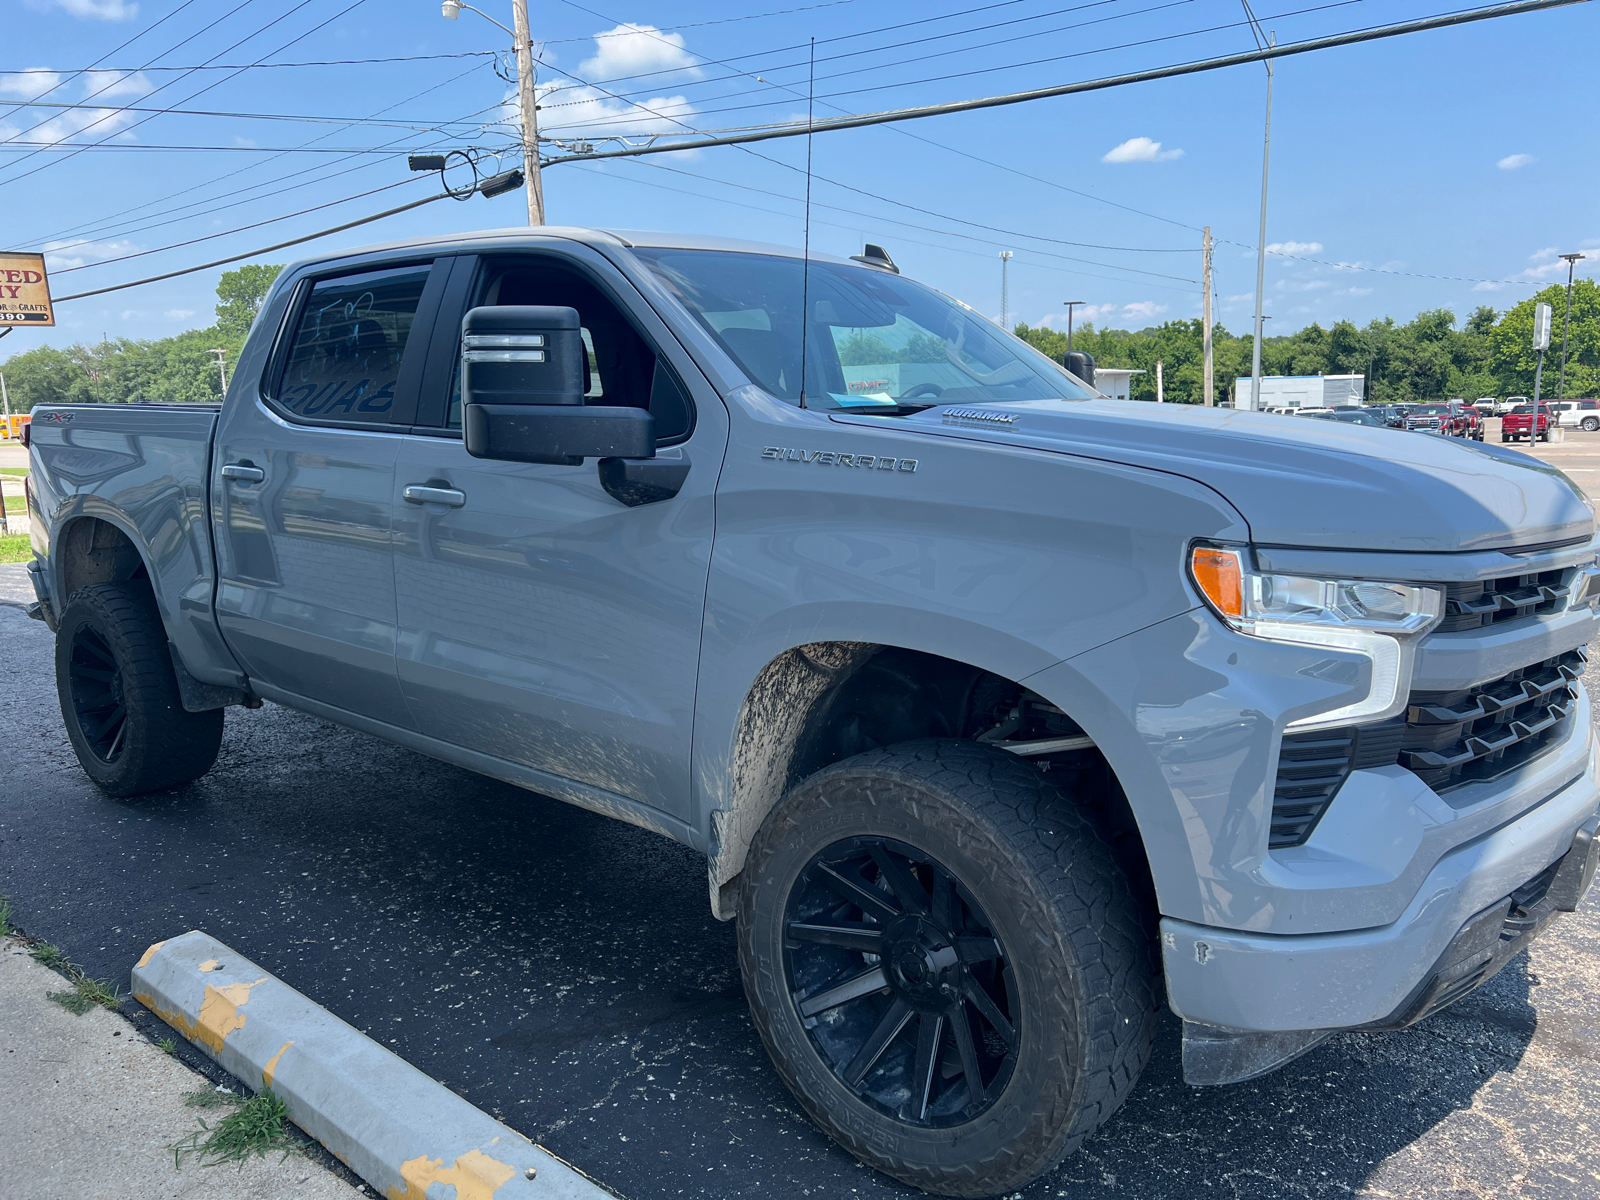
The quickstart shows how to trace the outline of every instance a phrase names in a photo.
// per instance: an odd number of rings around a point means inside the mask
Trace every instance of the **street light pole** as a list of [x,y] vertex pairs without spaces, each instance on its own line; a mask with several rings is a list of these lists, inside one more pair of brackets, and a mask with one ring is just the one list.
[[1558,400],[1564,399],[1565,372],[1567,363],[1568,329],[1570,322],[1570,314],[1575,263],[1587,257],[1579,252],[1559,255],[1561,259],[1569,263],[1569,278],[1567,286],[1560,373],[1558,388]]
[[[1264,274],[1269,170],[1270,162],[1270,135],[1274,74],[1273,62],[1269,59],[1263,62],[1267,72],[1266,112],[1265,118],[1261,204],[1258,239],[1256,296],[1252,358],[1252,407],[1259,409],[1261,396],[1264,287]],[[1247,0],[1242,0],[1252,31],[1259,45],[1262,41],[1260,25]],[[1275,32],[1265,40],[1268,47],[1275,46]]]
[[1068,334],[1068,344],[1067,349],[1068,353],[1072,353],[1073,339],[1073,319],[1075,307],[1083,305],[1087,302],[1081,301],[1069,301],[1063,303],[1068,309],[1068,317],[1069,321]]
[[1207,407],[1214,407],[1214,378],[1212,290],[1213,248],[1211,230],[1208,225],[1203,231],[1203,259],[1202,264],[1203,300],[1203,404]]
[[530,225],[537,226],[546,223],[538,147],[537,110],[530,30],[526,0],[512,0],[514,30],[509,28],[474,6],[454,0],[442,0],[441,11],[443,16],[452,21],[458,19],[460,10],[466,9],[483,17],[513,37],[518,69],[518,97],[521,120],[525,186]]

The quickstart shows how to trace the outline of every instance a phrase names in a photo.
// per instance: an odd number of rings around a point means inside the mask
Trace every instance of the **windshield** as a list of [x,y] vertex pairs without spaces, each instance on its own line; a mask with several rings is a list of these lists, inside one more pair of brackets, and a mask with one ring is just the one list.
[[1531,415],[1533,411],[1532,405],[1519,405],[1513,408],[1511,415]]
[[1434,416],[1446,414],[1450,411],[1447,406],[1439,405],[1423,405],[1412,410],[1412,415],[1430,416]]
[[1364,412],[1332,413],[1334,419],[1350,423],[1355,423],[1365,425],[1381,425],[1383,422],[1370,414]]
[[[901,404],[976,403],[1045,399],[1089,399],[1093,394],[1051,360],[958,303],[928,287],[877,269],[811,261],[808,279],[799,258],[739,252],[636,247],[634,251],[757,384],[779,398],[798,404],[804,387],[806,407],[898,411]],[[802,333],[800,316],[803,303],[810,313],[809,327]]]

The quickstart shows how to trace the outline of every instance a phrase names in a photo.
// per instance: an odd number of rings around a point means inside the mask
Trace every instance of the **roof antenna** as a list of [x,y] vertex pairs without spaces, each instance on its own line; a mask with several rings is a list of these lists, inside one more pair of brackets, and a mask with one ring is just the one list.
[[808,98],[805,213],[804,220],[803,283],[801,317],[802,321],[802,354],[799,407],[803,409],[808,408],[806,395],[808,335],[810,321],[809,304],[809,230],[811,210],[812,163],[815,36],[810,39],[810,62],[808,80]]

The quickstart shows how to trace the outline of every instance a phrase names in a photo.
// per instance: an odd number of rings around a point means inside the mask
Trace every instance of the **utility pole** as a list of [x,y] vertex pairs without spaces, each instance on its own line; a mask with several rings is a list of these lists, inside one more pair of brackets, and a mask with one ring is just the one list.
[[[1267,72],[1266,112],[1265,119],[1261,204],[1258,240],[1256,296],[1252,358],[1252,406],[1259,409],[1260,405],[1262,375],[1261,368],[1263,328],[1264,276],[1269,169],[1270,163],[1270,134],[1274,73],[1272,61],[1268,59],[1263,62]],[[1254,35],[1260,47],[1262,40],[1260,25],[1247,0],[1242,1]],[[1266,49],[1275,46],[1275,31],[1266,38]]]
[[1163,361],[1158,359],[1156,363],[1155,373],[1156,377],[1156,403],[1164,403]]
[[1203,228],[1203,255],[1202,270],[1204,294],[1203,303],[1203,404],[1208,407],[1214,406],[1213,372],[1213,330],[1212,285],[1213,246],[1210,226]]
[[538,147],[537,108],[527,0],[512,0],[514,29],[509,29],[480,9],[457,0],[442,0],[441,11],[444,18],[457,21],[461,9],[467,9],[485,18],[513,37],[518,71],[518,96],[521,119],[525,186],[530,225],[537,226],[546,223]]
[[1575,263],[1587,257],[1579,252],[1559,255],[1561,259],[1569,263],[1569,278],[1566,291],[1566,300],[1558,393],[1558,400],[1564,399],[1565,374],[1567,362],[1568,334]]
[[207,352],[217,355],[217,362],[221,384],[221,393],[225,398],[227,387],[227,382],[225,370],[225,361],[226,351],[221,348],[212,348]]
[[1008,271],[1009,262],[1013,256],[1013,252],[1008,250],[999,252],[1002,268],[1001,326],[1009,331],[1010,327],[1009,320]]
[[518,92],[522,123],[525,185],[530,226],[544,225],[545,221],[538,142],[536,95],[527,0],[512,0],[518,71]]
[[1073,346],[1073,319],[1075,307],[1083,305],[1087,302],[1081,301],[1068,301],[1063,303],[1068,309],[1068,319],[1069,319],[1067,352],[1071,354]]

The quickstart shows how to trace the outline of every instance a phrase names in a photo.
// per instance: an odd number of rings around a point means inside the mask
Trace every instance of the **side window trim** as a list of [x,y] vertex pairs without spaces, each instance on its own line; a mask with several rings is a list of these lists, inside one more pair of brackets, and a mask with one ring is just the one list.
[[[328,264],[297,279],[258,389],[259,398],[277,417],[294,424],[313,427],[374,432],[406,432],[415,417],[421,370],[421,363],[427,346],[426,333],[434,325],[450,261],[440,255],[418,257],[367,263]],[[300,322],[314,287],[320,282],[349,275],[426,265],[431,268],[402,351],[400,372],[396,384],[394,402],[384,422],[353,422],[298,415],[287,409],[278,399]]]
[[453,258],[447,280],[441,280],[440,297],[432,334],[428,344],[427,362],[422,374],[413,424],[421,429],[440,429],[445,425],[449,404],[449,394],[458,351],[460,325],[467,308],[467,299],[476,281],[480,259],[475,255],[458,255]]

